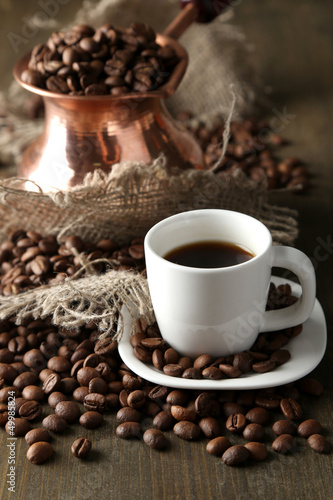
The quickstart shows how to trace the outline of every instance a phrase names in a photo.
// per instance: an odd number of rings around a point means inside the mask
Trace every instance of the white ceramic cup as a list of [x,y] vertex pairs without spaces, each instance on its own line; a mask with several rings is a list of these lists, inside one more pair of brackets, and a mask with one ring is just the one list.
[[[162,220],[149,230],[144,241],[148,284],[156,319],[162,335],[169,345],[184,355],[193,356],[208,354],[216,356],[228,355],[250,349],[260,332],[274,331],[303,323],[311,314],[314,305],[316,292],[315,272],[310,259],[303,253],[295,248],[282,246],[273,246],[270,231],[256,219],[240,213],[225,210],[205,209],[181,213]],[[255,256],[251,259],[235,266],[216,268],[197,268],[178,265],[167,260],[163,257],[170,251],[180,246],[192,243],[211,240],[229,242],[248,248]],[[302,287],[302,296],[295,304],[284,309],[265,312],[271,275],[272,266],[288,269],[296,274]]]

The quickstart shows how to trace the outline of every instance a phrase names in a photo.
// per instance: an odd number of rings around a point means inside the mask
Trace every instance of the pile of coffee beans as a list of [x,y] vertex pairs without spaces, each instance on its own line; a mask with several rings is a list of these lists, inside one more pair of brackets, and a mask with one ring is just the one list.
[[105,95],[120,96],[130,93],[143,93],[155,90],[166,83],[180,59],[171,45],[162,46],[156,42],[156,32],[146,24],[134,22],[127,29],[107,24],[96,29],[91,26],[82,24],[76,25],[66,32],[54,32],[49,38],[46,43],[35,46],[31,54],[27,69],[22,72],[21,78],[25,83],[57,93],[73,95]]
[[[157,323],[148,327],[138,321],[138,332],[131,338],[131,342],[135,356],[144,363],[151,364],[157,369],[169,376],[190,379],[203,379],[218,380],[226,378],[236,378],[251,372],[262,373],[268,372],[288,361],[291,356],[289,351],[283,348],[291,339],[299,335],[303,329],[301,325],[270,333],[265,332],[260,333],[256,341],[250,350],[233,355],[221,357],[217,357],[207,354],[203,354],[194,359],[186,356],[182,356],[162,339]],[[298,300],[292,293],[291,286],[287,284],[276,286],[271,282],[267,304],[267,310],[280,309],[293,304]]]
[[[303,397],[318,397],[324,392],[321,384],[310,377],[296,383],[268,389],[243,391],[221,390],[198,391],[173,389],[148,382],[131,371],[120,359],[117,342],[109,338],[100,340],[98,326],[92,321],[76,331],[54,326],[49,319],[28,319],[18,327],[14,317],[0,322],[0,424],[10,436],[25,437],[27,445],[27,459],[34,464],[42,464],[56,456],[53,441],[55,436],[70,432],[76,435],[70,450],[74,457],[84,459],[92,448],[92,440],[78,432],[78,425],[87,432],[108,425],[104,415],[112,413],[117,424],[116,435],[122,439],[142,440],[150,448],[163,451],[171,446],[169,432],[186,441],[202,440],[209,454],[219,457],[226,465],[235,466],[266,459],[272,453],[292,453],[305,439],[310,448],[319,453],[328,453],[331,447],[321,423],[307,415]],[[299,327],[273,336],[269,334],[250,352],[255,364],[274,360],[276,365],[286,360],[287,355],[282,347],[285,341],[301,332]],[[118,250],[111,248],[110,240],[102,240],[97,251],[108,252],[118,263],[118,269],[136,267],[144,273],[142,242],[135,239],[129,245]],[[38,254],[51,259],[57,240],[44,238],[29,232],[19,231],[11,234],[9,240],[14,246],[0,250],[12,253],[21,239],[37,240],[32,247],[23,245],[21,257],[13,255],[13,267],[22,259],[22,255],[33,247]],[[147,349],[162,347],[161,338],[156,336],[156,325],[145,325],[139,320],[140,330],[135,338]],[[287,284],[281,287],[272,287],[267,307],[284,307],[293,299]],[[72,236],[62,248],[65,254],[59,253],[59,261],[77,256],[85,248],[80,238]],[[219,360],[218,369],[222,363],[229,366],[229,374],[237,368],[244,374],[252,365],[249,356],[236,356],[231,360]],[[166,365],[180,365],[185,371],[196,366],[184,368],[185,361],[175,360],[175,351],[162,350]],[[41,241],[50,243],[50,251],[39,253]],[[202,377],[206,368],[202,365],[199,369]],[[170,375],[176,374],[170,369]]]
[[[71,429],[77,435],[77,424],[89,431],[107,425],[103,415],[114,412],[117,424],[116,435],[123,439],[142,439],[147,446],[157,450],[163,450],[170,447],[169,430],[181,439],[188,441],[203,440],[208,453],[221,458],[226,465],[237,466],[249,461],[263,461],[272,451],[281,454],[293,452],[302,439],[307,440],[308,446],[319,453],[328,453],[331,446],[323,434],[321,423],[305,415],[300,393],[318,397],[324,392],[321,384],[308,377],[296,383],[270,389],[239,391],[228,390],[210,391],[181,390],[153,384],[134,374],[122,361],[119,355],[116,342],[111,339],[99,340],[96,325],[90,324],[76,331],[65,331],[52,325],[49,320],[33,320],[17,327],[12,321],[0,322],[0,424],[10,436],[24,437],[28,445],[27,459],[36,464],[42,464],[55,455],[52,443],[53,437]],[[70,452],[77,458],[86,458],[93,445],[88,437],[75,437]]]
[[119,246],[113,239],[103,239],[96,244],[84,243],[80,237],[74,235],[66,237],[63,243],[59,244],[55,236],[48,236],[44,237],[35,231],[16,230],[11,233],[6,241],[0,245],[0,294],[6,296],[17,294],[47,283],[59,284],[68,276],[72,276],[85,266],[94,261],[100,261],[94,264],[94,269],[98,272],[103,272],[112,265],[113,269],[122,270],[132,269],[141,273],[144,269],[144,261],[143,238],[135,238],[126,246]]
[[[288,157],[282,160],[276,158],[276,149],[286,144],[284,138],[273,131],[268,122],[252,119],[246,119],[241,121],[231,123],[230,132],[230,137],[225,156],[216,171],[217,175],[233,174],[236,170],[240,170],[258,184],[266,183],[268,189],[280,189],[285,188],[293,192],[302,192],[309,184],[309,175],[308,170],[303,161],[296,157]],[[178,113],[177,119],[185,124],[198,141],[204,153],[204,160],[208,169],[214,167],[221,157],[223,144],[222,139],[224,128],[224,124],[219,124],[209,127],[202,123],[191,125],[191,114],[187,112]]]

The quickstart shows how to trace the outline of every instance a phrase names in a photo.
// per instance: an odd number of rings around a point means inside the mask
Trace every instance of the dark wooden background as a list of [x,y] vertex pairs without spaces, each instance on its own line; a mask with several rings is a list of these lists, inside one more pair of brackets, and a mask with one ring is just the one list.
[[[7,435],[2,431],[0,435],[0,498],[41,499],[101,499],[126,500],[153,499],[176,500],[215,499],[246,500],[259,499],[328,500],[333,498],[332,454],[320,455],[311,450],[301,441],[294,452],[283,457],[271,452],[266,462],[241,468],[228,468],[218,459],[206,454],[204,442],[189,443],[171,436],[171,450],[161,453],[151,450],[141,442],[129,442],[115,438],[115,417],[109,414],[103,427],[95,431],[85,431],[78,426],[53,441],[56,452],[53,459],[42,466],[35,466],[25,460],[27,446],[23,438],[17,441],[17,473],[16,494],[7,493]],[[292,144],[283,149],[283,154],[297,156],[305,160],[312,175],[312,188],[300,195],[278,194],[271,198],[274,203],[299,210],[300,235],[295,245],[315,259],[319,245],[324,241],[329,245],[320,251],[321,258],[316,260],[318,290],[317,294],[326,314],[328,330],[328,348],[325,357],[312,375],[322,382],[325,388],[325,395],[318,400],[306,399],[306,411],[311,417],[318,418],[324,427],[325,433],[333,445],[332,380],[332,318],[333,290],[332,286],[333,254],[332,242],[333,146],[332,128],[333,110],[333,32],[332,28],[333,6],[331,1],[293,0],[242,0],[235,2],[235,20],[255,47],[261,74],[265,82],[272,90],[266,116],[273,117],[273,108],[295,115],[281,132]],[[22,25],[21,17],[36,10],[37,0],[26,2],[19,16],[15,2],[1,0],[0,5],[2,87],[10,81],[12,66],[16,59],[6,48],[6,33]],[[70,446],[77,435],[89,435],[93,443],[93,450],[88,460],[80,461],[71,457]],[[60,9],[58,18],[67,22],[81,3],[76,0],[71,0],[66,7]]]

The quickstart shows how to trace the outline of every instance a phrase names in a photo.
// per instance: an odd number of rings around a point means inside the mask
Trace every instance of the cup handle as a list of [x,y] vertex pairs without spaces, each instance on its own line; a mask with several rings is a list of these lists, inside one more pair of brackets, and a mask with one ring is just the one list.
[[272,266],[288,269],[294,273],[299,279],[302,289],[302,294],[300,298],[295,304],[283,309],[271,311],[266,311],[263,317],[263,323],[261,327],[261,331],[274,331],[298,325],[306,321],[311,314],[314,306],[316,295],[316,286],[315,271],[310,259],[301,251],[291,247],[277,246],[272,248]]

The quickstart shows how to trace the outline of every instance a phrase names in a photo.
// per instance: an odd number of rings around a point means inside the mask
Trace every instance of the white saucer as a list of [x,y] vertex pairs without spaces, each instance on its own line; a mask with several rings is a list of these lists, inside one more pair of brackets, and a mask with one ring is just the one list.
[[[286,347],[291,355],[291,359],[287,362],[270,372],[264,373],[254,373],[246,374],[238,378],[217,380],[202,379],[196,380],[169,376],[158,370],[152,365],[141,362],[134,354],[133,348],[130,343],[130,329],[131,319],[127,309],[123,310],[124,326],[124,333],[119,343],[119,353],[123,361],[133,372],[146,380],[158,385],[162,385],[174,388],[202,390],[243,390],[267,388],[287,384],[306,376],[318,365],[325,353],[327,338],[325,317],[320,303],[316,300],[311,316],[303,325],[303,330],[300,335],[290,340]],[[288,282],[292,287],[293,294],[297,296],[301,295],[301,287],[294,282],[276,277],[272,277],[272,281],[277,285]]]

